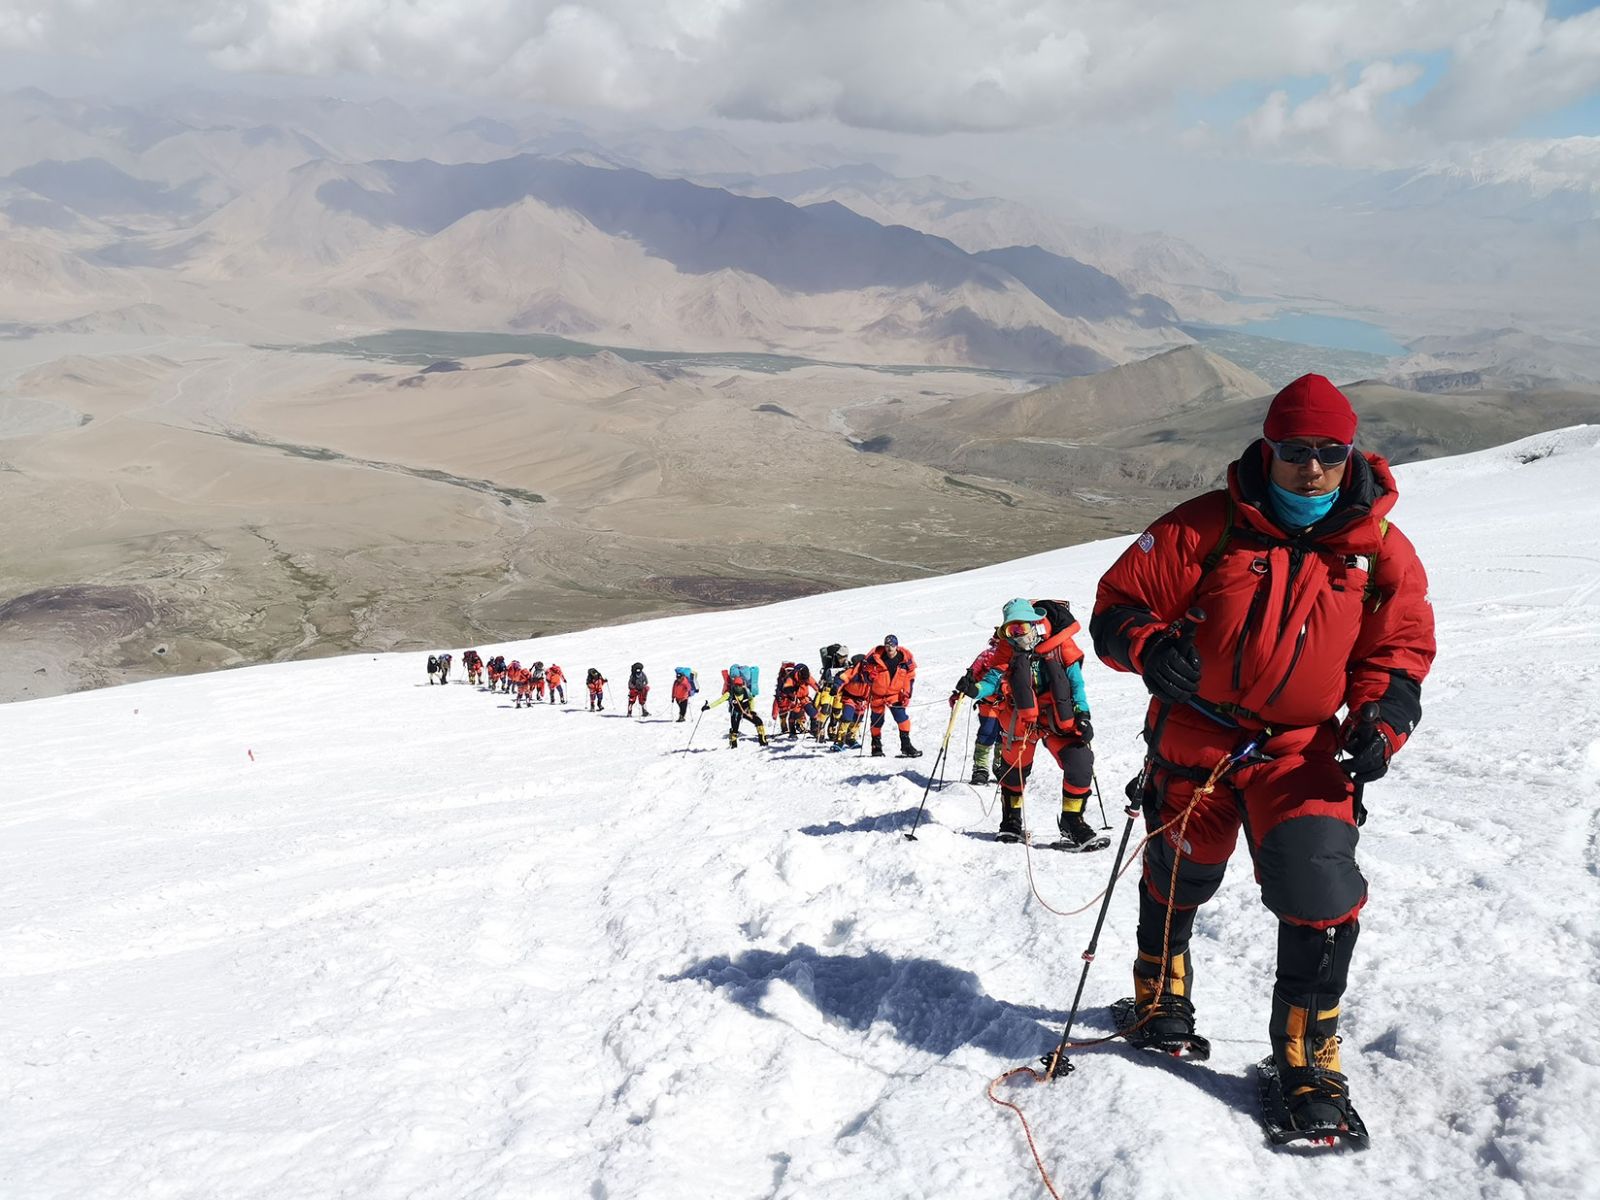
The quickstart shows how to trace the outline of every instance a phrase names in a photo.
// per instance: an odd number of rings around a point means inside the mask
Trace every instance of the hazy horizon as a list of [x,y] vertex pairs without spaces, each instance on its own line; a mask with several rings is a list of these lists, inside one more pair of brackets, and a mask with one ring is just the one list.
[[[1174,215],[1239,196],[1291,194],[1342,173],[1456,166],[1515,179],[1537,173],[1542,185],[1600,186],[1600,14],[1589,0],[1428,0],[1398,10],[1381,0],[1278,4],[1252,0],[1198,8],[1081,0],[954,7],[907,0],[872,7],[726,2],[676,5],[664,12],[632,0],[505,6],[482,0],[355,9],[280,2],[209,3],[7,0],[0,4],[0,78],[60,94],[140,95],[186,84],[425,103],[456,99],[481,109],[553,106],[594,124],[611,118],[718,129],[748,140],[827,141],[851,151],[895,158],[898,173],[953,173],[1027,199],[1076,197],[1101,220],[1131,213],[1173,229]],[[1183,196],[1157,196],[1138,186],[1165,170],[1185,182]]]

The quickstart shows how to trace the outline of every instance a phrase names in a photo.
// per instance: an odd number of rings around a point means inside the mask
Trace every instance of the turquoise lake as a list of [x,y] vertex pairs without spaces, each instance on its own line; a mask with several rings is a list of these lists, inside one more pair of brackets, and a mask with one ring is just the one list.
[[1381,326],[1357,319],[1309,313],[1281,313],[1271,318],[1228,327],[1239,332],[1309,345],[1389,356],[1406,355],[1406,348]]

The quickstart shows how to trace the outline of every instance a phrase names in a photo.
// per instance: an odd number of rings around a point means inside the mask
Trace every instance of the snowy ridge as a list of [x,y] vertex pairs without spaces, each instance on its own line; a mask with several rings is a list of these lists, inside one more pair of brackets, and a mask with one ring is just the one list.
[[[427,687],[421,653],[305,662],[157,682],[0,707],[0,1012],[0,1192],[17,1200],[160,1197],[948,1197],[1044,1195],[1015,1119],[983,1098],[989,1080],[1049,1049],[1061,1029],[1093,918],[1054,918],[1030,898],[1021,848],[991,845],[988,800],[959,782],[934,792],[919,842],[903,840],[946,719],[944,697],[1010,595],[1066,595],[1083,614],[1121,541],[1085,545],[957,576],[490,648],[566,667],[571,707],[524,710],[468,686]],[[1197,925],[1195,1002],[1214,1049],[1210,1064],[1175,1064],[1115,1047],[1080,1054],[1068,1081],[1006,1090],[1025,1110],[1065,1196],[1594,1196],[1600,1083],[1600,804],[1600,427],[1580,427],[1469,456],[1402,468],[1396,522],[1414,539],[1431,575],[1441,651],[1419,731],[1387,779],[1370,787],[1361,858],[1372,888],[1342,1025],[1353,1092],[1376,1139],[1370,1153],[1319,1158],[1269,1150],[1256,1127],[1250,1064],[1264,1053],[1275,932],[1240,857]],[[805,743],[727,749],[722,708],[698,728],[661,721],[673,665],[697,666],[709,692],[728,661],[760,662],[766,707],[777,663],[838,639],[862,651],[892,630],[918,656],[917,763],[820,753]],[[1100,787],[1118,833],[1120,787],[1137,767],[1141,684],[1090,664]],[[1106,1005],[1129,990],[1135,889],[1122,884],[1089,980],[1082,1033],[1108,1032]],[[651,672],[653,722],[581,711],[582,671],[599,665],[618,688],[635,658]],[[1072,908],[1102,887],[1110,858],[1033,854],[1041,894]],[[1052,820],[1058,776],[1041,762],[1028,798],[1031,825]],[[954,777],[972,733],[963,719],[953,741]]]

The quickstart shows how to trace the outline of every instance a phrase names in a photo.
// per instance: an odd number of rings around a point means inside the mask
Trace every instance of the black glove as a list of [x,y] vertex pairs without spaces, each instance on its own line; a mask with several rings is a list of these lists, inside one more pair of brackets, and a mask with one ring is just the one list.
[[710,705],[710,701],[705,701],[707,702],[703,702],[701,711],[704,712],[709,711]]
[[1090,714],[1078,709],[1074,714],[1076,727],[1078,734],[1084,742],[1092,741],[1094,734]]
[[978,693],[978,686],[969,672],[962,676],[955,685],[954,694],[962,695],[975,700]]
[[1143,678],[1148,690],[1159,700],[1168,704],[1182,704],[1194,697],[1200,684],[1202,669],[1200,658],[1190,637],[1160,637],[1144,654]]
[[1348,757],[1340,764],[1354,783],[1365,784],[1381,778],[1387,773],[1393,746],[1381,722],[1360,722],[1351,726],[1346,736],[1343,747]]

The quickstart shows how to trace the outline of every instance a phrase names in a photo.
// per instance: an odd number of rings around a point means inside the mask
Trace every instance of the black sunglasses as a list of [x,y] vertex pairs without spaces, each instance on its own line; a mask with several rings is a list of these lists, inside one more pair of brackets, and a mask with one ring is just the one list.
[[1353,444],[1337,444],[1317,446],[1291,442],[1275,442],[1268,439],[1268,443],[1277,458],[1292,465],[1305,465],[1314,458],[1325,467],[1337,466],[1346,462],[1353,448]]

